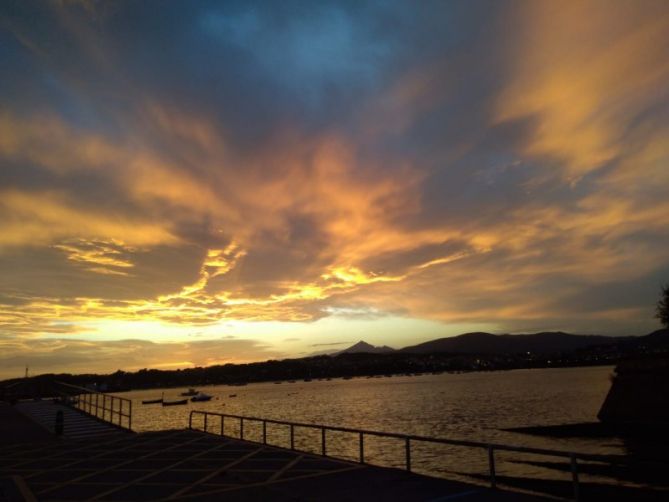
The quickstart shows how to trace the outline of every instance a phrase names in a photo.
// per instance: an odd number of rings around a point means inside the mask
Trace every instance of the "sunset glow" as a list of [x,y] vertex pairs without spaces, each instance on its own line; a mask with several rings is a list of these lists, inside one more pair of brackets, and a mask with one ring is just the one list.
[[186,367],[302,356],[342,348],[359,341],[399,347],[479,329],[502,334],[554,330],[615,335],[645,334],[656,326],[652,311],[661,285],[669,280],[669,9],[666,2],[313,2],[106,2],[64,1],[9,1],[0,12],[0,378],[20,376],[28,364],[33,372],[87,372]]

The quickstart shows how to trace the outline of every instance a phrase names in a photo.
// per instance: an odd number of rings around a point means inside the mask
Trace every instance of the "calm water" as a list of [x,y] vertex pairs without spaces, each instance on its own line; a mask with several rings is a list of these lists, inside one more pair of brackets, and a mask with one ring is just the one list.
[[[590,367],[431,375],[411,377],[336,379],[325,381],[250,384],[242,387],[212,386],[198,388],[216,397],[208,403],[190,403],[186,406],[164,407],[157,405],[142,405],[141,400],[160,397],[163,391],[166,399],[176,399],[184,389],[144,390],[119,394],[133,400],[133,428],[138,431],[187,427],[189,410],[198,409],[266,418],[456,439],[465,439],[595,453],[621,453],[623,444],[616,440],[556,439],[506,432],[505,428],[595,421],[597,413],[609,389],[613,367]],[[486,472],[485,451],[440,445],[417,447],[413,453],[416,470],[435,474]],[[401,466],[404,460],[403,445],[396,440],[365,438],[365,450],[367,461],[384,465]],[[501,453],[499,470],[503,473],[551,476],[538,467],[523,463],[519,455]],[[338,433],[328,433],[328,452],[353,459],[358,451],[357,437]],[[320,452],[320,432],[298,428],[296,432],[296,446]],[[267,429],[271,443],[286,446],[289,440],[287,427],[274,426]],[[260,428],[245,424],[245,436],[260,439]],[[226,423],[226,434],[237,434],[238,426],[230,420]],[[210,423],[216,431],[221,429],[217,419]]]

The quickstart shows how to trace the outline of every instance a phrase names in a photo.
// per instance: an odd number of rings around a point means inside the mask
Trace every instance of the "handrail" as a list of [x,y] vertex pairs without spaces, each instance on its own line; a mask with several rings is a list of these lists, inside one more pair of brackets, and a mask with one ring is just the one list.
[[465,440],[426,437],[426,436],[403,434],[317,424],[296,422],[230,414],[201,410],[190,410],[188,427],[193,431],[193,415],[204,415],[203,431],[208,432],[208,416],[221,416],[221,423],[219,435],[225,436],[225,418],[239,420],[239,439],[244,440],[244,421],[262,423],[262,444],[267,444],[267,424],[290,426],[290,449],[295,450],[294,429],[297,427],[321,430],[321,455],[327,457],[326,431],[351,433],[358,435],[359,449],[359,463],[365,464],[364,445],[364,436],[370,436],[384,437],[403,440],[405,447],[405,469],[411,473],[412,467],[412,461],[411,450],[412,442],[430,443],[479,448],[487,450],[489,472],[488,476],[491,488],[496,488],[495,451],[506,451],[569,458],[573,492],[573,500],[579,500],[579,483],[578,460],[613,463],[617,462],[625,463],[624,457],[615,455],[603,455],[571,452],[558,450]]
[[570,458],[574,455],[583,460],[602,461],[607,461],[616,456],[568,452],[568,451],[537,448],[466,440],[460,440],[440,438],[434,438],[426,436],[403,434],[344,427],[308,423],[294,422],[263,418],[230,414],[201,410],[191,410],[189,420],[189,428],[191,428],[193,414],[212,415],[244,420],[270,423],[280,425],[290,425],[297,427],[323,429],[339,432],[360,433],[367,435],[436,443],[462,446],[486,448],[492,447],[496,450],[512,451],[551,456],[557,456]]
[[54,382],[61,386],[76,390],[76,400],[69,399],[70,394],[63,393],[67,398],[63,400],[67,405],[71,406],[87,414],[123,429],[130,431],[132,430],[132,401],[128,399],[120,397],[79,386],[58,381]]

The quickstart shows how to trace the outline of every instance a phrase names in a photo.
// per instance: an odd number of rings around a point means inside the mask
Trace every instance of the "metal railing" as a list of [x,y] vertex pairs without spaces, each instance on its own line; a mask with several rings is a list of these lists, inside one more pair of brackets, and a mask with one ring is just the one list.
[[[191,410],[189,417],[189,429],[194,430],[193,419],[194,415],[203,415],[202,431],[226,436],[225,431],[225,418],[238,421],[239,429],[239,439],[250,441],[244,434],[244,422],[254,422],[262,424],[262,444],[268,444],[267,424],[274,424],[289,427],[290,450],[295,450],[295,428],[320,429],[321,456],[327,456],[327,431],[350,433],[358,436],[358,461],[362,464],[366,463],[365,458],[365,436],[373,436],[397,439],[404,443],[404,464],[407,471],[412,472],[412,444],[420,443],[443,444],[481,449],[487,452],[488,471],[487,475],[491,489],[497,488],[495,452],[500,451],[513,452],[565,458],[569,460],[573,500],[579,500],[579,470],[578,461],[613,462],[622,462],[620,457],[613,456],[568,452],[564,451],[463,440],[446,439],[367,430],[269,419],[198,410]],[[208,419],[211,415],[220,417],[220,429],[214,432]]]
[[132,430],[132,401],[128,399],[108,394],[101,393],[87,388],[61,382],[55,382],[62,388],[60,393],[64,403],[85,413],[94,417],[123,429],[130,431]]

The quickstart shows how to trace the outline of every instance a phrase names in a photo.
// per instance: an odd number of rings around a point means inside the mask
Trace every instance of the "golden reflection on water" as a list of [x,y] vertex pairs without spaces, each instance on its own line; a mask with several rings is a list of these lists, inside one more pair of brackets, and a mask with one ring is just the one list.
[[[159,397],[164,391],[166,400],[176,399],[185,388],[142,390],[119,394],[133,400],[133,427],[137,432],[187,427],[189,411],[195,409],[264,418],[454,439],[462,439],[594,453],[621,453],[623,444],[615,439],[558,439],[527,435],[501,430],[506,428],[596,421],[596,415],[609,389],[612,367],[590,367],[586,368],[564,368],[495,372],[342,379],[276,384],[272,382],[236,387],[222,385],[198,387],[215,398],[210,401],[171,407],[141,404],[141,400]],[[464,472],[487,472],[487,452],[454,446],[415,444],[413,448],[413,467],[421,472],[443,475]],[[371,463],[399,467],[404,465],[404,445],[395,439],[365,437],[365,459]],[[355,435],[327,432],[327,454],[357,460],[359,439]],[[320,453],[320,431],[297,428],[295,434],[295,444],[298,449]],[[537,475],[542,469],[517,462],[521,456],[499,453],[500,461],[506,457],[510,462],[499,465],[502,472]],[[267,425],[268,442],[289,448],[289,431],[287,426]],[[261,426],[245,422],[245,438],[261,441]],[[229,419],[225,424],[226,435],[239,435],[239,423]],[[213,416],[209,422],[209,431],[220,431],[220,420]]]

